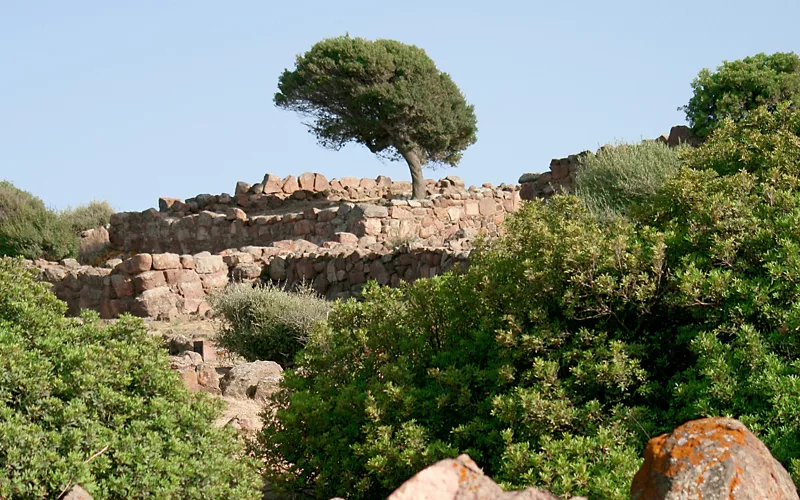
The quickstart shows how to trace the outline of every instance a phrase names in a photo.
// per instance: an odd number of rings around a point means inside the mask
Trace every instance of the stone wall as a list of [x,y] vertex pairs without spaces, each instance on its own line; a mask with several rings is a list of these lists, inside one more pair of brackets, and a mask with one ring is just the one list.
[[304,282],[309,284],[319,293],[329,299],[358,297],[365,283],[372,280],[395,287],[402,281],[413,281],[421,277],[431,277],[454,268],[466,269],[468,253],[426,248],[414,249],[403,247],[389,253],[380,253],[344,245],[333,248],[311,248],[290,241],[281,247],[247,247],[241,250],[227,250],[218,254],[203,252],[194,255],[170,253],[151,254],[143,252],[124,259],[111,259],[102,267],[83,266],[71,258],[59,263],[36,261],[29,264],[39,269],[41,279],[52,284],[53,292],[68,305],[69,313],[75,315],[82,309],[96,310],[105,318],[112,318],[124,313],[130,313],[142,317],[169,318],[181,313],[204,315],[209,310],[207,295],[223,288],[231,281],[268,281],[288,287]]
[[496,237],[505,215],[518,209],[520,198],[517,186],[487,187],[463,189],[450,180],[443,179],[432,185],[443,191],[423,200],[378,198],[369,202],[333,201],[328,198],[307,200],[281,199],[286,205],[279,209],[269,209],[270,194],[248,194],[244,204],[242,196],[216,195],[201,195],[191,201],[180,202],[187,210],[176,210],[177,201],[169,205],[162,203],[162,211],[129,212],[116,214],[112,217],[109,232],[112,246],[122,251],[190,253],[205,251],[214,252],[246,246],[268,246],[283,240],[303,240],[321,246],[333,246],[345,243],[376,251],[387,251],[405,243],[428,247],[446,246],[454,250],[465,249],[478,233]]

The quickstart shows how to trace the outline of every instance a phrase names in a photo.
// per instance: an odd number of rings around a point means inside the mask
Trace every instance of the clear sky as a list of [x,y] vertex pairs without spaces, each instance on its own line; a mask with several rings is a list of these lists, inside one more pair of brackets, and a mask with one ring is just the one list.
[[338,152],[320,148],[295,114],[275,108],[272,102],[279,74],[319,39],[341,35],[395,39],[424,48],[441,70],[449,72],[477,113],[478,142],[467,150],[459,168],[425,172],[434,179],[455,173],[469,184],[516,182],[522,173],[546,171],[550,160],[619,140],[654,138],[685,120],[678,108],[689,100],[692,80],[700,69],[761,52],[800,51],[800,0],[676,0],[661,2],[635,0],[534,1],[410,0],[399,2],[341,0],[269,1],[172,0],[164,1],[0,0],[0,176],[57,208],[105,198],[118,210],[142,210],[157,205],[158,196],[187,198],[200,193],[232,192],[238,179],[255,184],[267,171],[282,176],[314,170],[330,177],[387,175],[399,180],[411,179],[406,164],[382,161],[361,146],[351,145]]

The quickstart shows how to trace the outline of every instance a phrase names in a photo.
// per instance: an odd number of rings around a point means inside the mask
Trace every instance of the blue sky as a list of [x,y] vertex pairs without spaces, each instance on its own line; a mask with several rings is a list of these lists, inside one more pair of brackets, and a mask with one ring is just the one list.
[[410,180],[406,164],[382,161],[355,144],[336,152],[320,148],[295,114],[275,108],[272,99],[280,73],[319,39],[341,35],[395,39],[423,47],[442,70],[450,73],[476,111],[479,141],[467,150],[459,168],[425,172],[434,179],[454,173],[470,184],[515,182],[522,173],[546,171],[550,160],[615,141],[653,138],[685,120],[678,108],[690,99],[690,83],[700,69],[761,52],[800,51],[800,0],[711,0],[647,2],[629,0],[540,2],[407,0],[402,2],[308,0],[303,2],[173,0],[125,2],[1,0],[0,5],[0,175],[57,208],[105,198],[118,210],[142,210],[157,205],[158,196],[187,198],[200,193],[232,192],[237,179],[255,183],[268,171],[282,176],[316,170],[330,177],[390,175],[393,179]]

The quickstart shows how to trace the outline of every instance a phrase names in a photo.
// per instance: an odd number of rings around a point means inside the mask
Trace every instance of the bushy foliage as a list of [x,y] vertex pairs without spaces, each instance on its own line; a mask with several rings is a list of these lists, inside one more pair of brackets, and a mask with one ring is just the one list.
[[148,336],[140,320],[125,316],[113,325],[102,326],[96,314],[86,312],[82,318],[64,318],[65,304],[57,300],[45,284],[36,282],[34,273],[23,268],[20,262],[7,258],[0,259],[0,474],[0,497],[19,499],[56,498],[71,484],[80,484],[96,498],[260,498],[260,481],[250,460],[242,456],[241,444],[232,431],[212,427],[219,408],[207,397],[189,394],[169,367],[166,351]]
[[766,106],[771,110],[782,102],[787,102],[796,108],[800,105],[800,57],[793,52],[768,55],[762,53],[736,61],[726,61],[713,72],[704,68],[692,83],[693,95],[688,104],[682,108],[695,134],[701,137],[708,136],[725,117],[738,121],[760,106]]
[[60,213],[61,218],[76,235],[83,231],[100,227],[109,223],[111,217],[115,212],[108,202],[95,200],[85,205],[80,205],[74,208],[68,208]]
[[445,456],[468,453],[493,477],[510,487],[537,485],[564,496],[580,494],[595,498],[626,498],[646,440],[693,418],[724,415],[741,419],[800,480],[800,308],[800,182],[797,159],[800,154],[800,140],[794,127],[799,114],[783,106],[776,113],[754,112],[737,124],[724,124],[651,199],[637,205],[628,217],[599,222],[576,197],[556,196],[551,203],[530,202],[507,220],[506,235],[477,249],[465,276],[447,275],[391,289],[368,285],[364,301],[339,303],[331,313],[327,329],[316,331],[275,399],[281,408],[259,436],[259,451],[268,464],[267,478],[292,491],[311,489],[320,499],[341,493],[370,499],[382,496],[425,465]]
[[44,258],[50,260],[58,260],[76,255],[78,242],[71,229],[65,225],[57,213],[48,209],[40,199],[27,192],[17,188],[7,181],[0,181],[0,256],[23,257],[29,259]]
[[114,211],[107,202],[95,201],[59,212],[47,208],[42,200],[28,192],[18,189],[9,182],[0,181],[0,256],[21,257],[28,259],[41,258],[52,261],[77,256],[79,243],[78,236],[82,231],[98,227],[108,223]]
[[284,366],[292,365],[295,355],[306,343],[315,324],[326,319],[330,308],[330,304],[317,295],[313,289],[307,286],[300,286],[292,293],[272,284],[252,286],[248,284],[241,283],[230,286],[211,299],[214,310],[225,320],[218,336],[219,345],[242,356],[250,361],[259,360],[268,360],[275,361]]
[[575,178],[575,192],[595,215],[602,217],[613,217],[625,213],[632,204],[642,202],[659,190],[668,176],[676,174],[680,166],[679,151],[657,141],[644,141],[639,144],[620,144],[602,149],[596,154],[589,154],[582,159]]

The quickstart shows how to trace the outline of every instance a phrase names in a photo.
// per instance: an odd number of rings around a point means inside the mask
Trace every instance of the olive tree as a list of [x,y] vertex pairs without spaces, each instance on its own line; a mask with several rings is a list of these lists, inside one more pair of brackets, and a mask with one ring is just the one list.
[[464,150],[476,141],[476,119],[473,106],[469,104],[449,75],[438,70],[434,63],[421,48],[391,40],[368,40],[347,36],[321,40],[303,55],[297,57],[294,70],[285,70],[280,77],[274,100],[278,107],[295,111],[311,119],[307,125],[322,146],[337,150],[350,142],[364,145],[373,153],[393,161],[404,159],[410,168],[413,185],[413,198],[420,198],[426,195],[422,167],[438,165],[457,166]]
[[780,102],[789,102],[795,109],[800,103],[800,56],[792,52],[767,55],[762,53],[736,61],[726,61],[713,72],[708,69],[703,69],[692,83],[693,95],[688,104],[680,108],[686,113],[687,120],[697,136],[705,137],[716,128],[724,118],[731,118],[735,121],[741,120],[757,107],[764,106],[773,111]]

